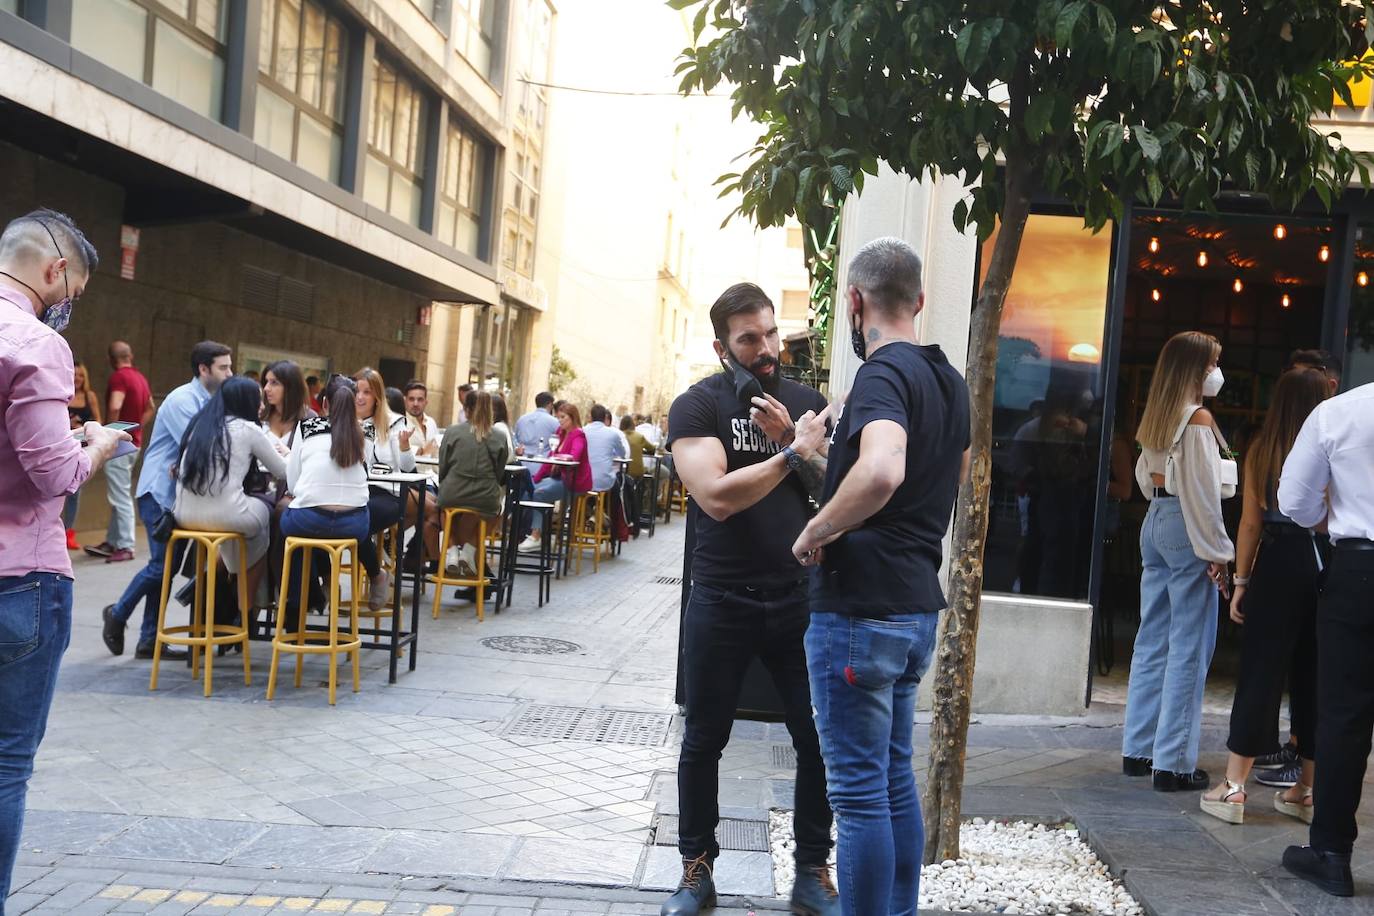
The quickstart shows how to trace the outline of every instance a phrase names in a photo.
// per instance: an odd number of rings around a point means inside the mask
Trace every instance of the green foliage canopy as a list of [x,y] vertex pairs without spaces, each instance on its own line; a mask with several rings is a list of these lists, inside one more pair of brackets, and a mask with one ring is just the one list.
[[1330,112],[1336,95],[1349,102],[1349,79],[1372,77],[1370,61],[1353,62],[1366,49],[1370,4],[1325,0],[1177,0],[1159,5],[1131,0],[669,0],[676,9],[694,8],[695,47],[683,51],[681,91],[708,91],[730,82],[736,116],[743,112],[765,128],[742,174],[723,176],[724,194],[741,193],[738,210],[763,226],[778,225],[792,212],[801,218],[861,187],[864,173],[875,174],[879,159],[915,178],[928,173],[964,176],[971,198],[953,214],[959,229],[972,222],[986,238],[1003,208],[1006,190],[998,175],[999,159],[1024,166],[1031,189],[1078,205],[1094,230],[1122,214],[1124,199],[1154,204],[1169,198],[1188,209],[1208,209],[1223,186],[1268,193],[1275,208],[1289,209],[1310,190],[1326,204],[1356,176],[1368,183],[1370,156],[1345,149],[1338,134],[1326,135],[1309,124],[1313,116]]

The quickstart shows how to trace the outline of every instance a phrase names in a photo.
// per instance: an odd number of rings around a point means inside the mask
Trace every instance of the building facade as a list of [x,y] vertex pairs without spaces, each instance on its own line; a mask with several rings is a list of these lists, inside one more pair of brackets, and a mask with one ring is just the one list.
[[[538,154],[547,102],[527,88],[546,72],[552,51],[554,8],[541,0],[0,0],[0,167],[6,175],[0,201],[7,218],[41,205],[63,210],[87,229],[103,260],[68,334],[75,355],[89,366],[97,390],[103,389],[107,343],[125,338],[159,397],[188,377],[188,347],[198,339],[215,338],[233,347],[239,372],[291,357],[314,375],[374,366],[396,387],[415,377],[428,380],[432,412],[444,422],[453,415],[455,388],[470,380],[507,390],[523,387],[532,371],[528,342],[546,301],[520,268],[537,229]],[[503,250],[506,223],[517,223],[513,252]]]

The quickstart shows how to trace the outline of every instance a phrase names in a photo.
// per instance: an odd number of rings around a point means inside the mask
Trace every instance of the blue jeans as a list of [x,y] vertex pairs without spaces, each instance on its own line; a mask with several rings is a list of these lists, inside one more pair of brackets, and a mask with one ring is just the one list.
[[[562,481],[551,477],[546,477],[535,485],[531,497],[532,501],[536,501],[552,503],[569,498],[569,491]],[[532,528],[533,532],[541,532],[542,517],[536,514],[533,519]]]
[[71,636],[72,580],[54,573],[36,572],[20,577],[0,577],[0,913],[3,913],[21,837],[27,787],[36,754],[43,737],[57,679],[59,664]]
[[838,826],[838,882],[844,916],[916,916],[924,831],[912,764],[912,738],[917,686],[929,665],[934,648],[937,616],[933,613],[902,614],[878,620],[814,611],[805,641],[815,717],[827,774],[828,794]]
[[1207,562],[1195,556],[1177,497],[1154,498],[1141,530],[1142,573],[1141,580],[1141,622],[1135,641],[1130,668],[1123,742],[1123,756],[1153,759],[1154,769],[1190,774],[1196,769],[1205,681],[1215,645],[1218,619],[1218,590],[1207,574]]
[[[138,642],[138,646],[151,646],[155,641],[159,603],[167,554],[167,544],[154,539],[151,534],[164,509],[151,494],[144,494],[137,499],[138,515],[148,536],[149,557],[146,565],[136,574],[114,606],[114,618],[127,624],[140,600],[145,603]],[[172,559],[174,569],[180,565],[184,541]]]
[[[359,544],[358,556],[370,576],[375,576],[379,568],[375,548],[370,539],[370,519],[368,507],[362,507],[345,511],[288,507],[280,518],[280,530],[285,537],[330,538],[339,539],[354,538]],[[299,574],[301,557],[298,553],[293,559],[293,573],[289,582],[286,608],[288,628],[294,629],[297,609],[300,603],[300,581]],[[317,581],[328,573],[328,566],[321,554],[311,549],[312,574]]]

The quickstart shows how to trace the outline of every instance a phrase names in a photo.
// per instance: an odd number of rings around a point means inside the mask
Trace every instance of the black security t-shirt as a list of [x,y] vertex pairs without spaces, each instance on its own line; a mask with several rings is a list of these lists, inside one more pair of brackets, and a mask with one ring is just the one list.
[[969,396],[965,383],[938,347],[898,342],[881,347],[861,366],[831,440],[823,503],[829,500],[859,457],[862,428],[873,421],[890,420],[903,428],[907,435],[905,479],[885,506],[863,524],[825,547],[823,563],[812,572],[811,609],[872,618],[904,613],[935,612],[946,606],[938,576],[942,543],[956,498],[963,453],[970,444]]
[[[723,587],[745,584],[761,588],[776,587],[805,578],[805,573],[791,553],[791,547],[810,517],[809,499],[795,474],[790,474],[758,503],[718,523],[703,512],[697,512],[692,579]],[[767,460],[780,451],[750,419],[748,407],[740,402],[731,377],[722,371],[699,382],[675,399],[669,414],[669,450],[676,440],[711,437],[721,441],[727,454],[727,473]],[[794,420],[810,409],[819,413],[827,403],[821,394],[814,389],[783,379],[775,397],[783,403]]]

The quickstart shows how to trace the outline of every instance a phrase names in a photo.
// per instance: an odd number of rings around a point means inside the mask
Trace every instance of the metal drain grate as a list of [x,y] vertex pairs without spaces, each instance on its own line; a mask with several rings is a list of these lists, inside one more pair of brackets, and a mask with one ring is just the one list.
[[[719,822],[717,833],[720,849],[725,850],[767,852],[770,848],[767,821],[722,818]],[[654,846],[676,846],[678,842],[679,818],[671,815],[659,815],[655,821]]]
[[545,637],[529,636],[499,636],[482,639],[481,644],[489,649],[518,654],[550,655],[570,653],[582,650],[582,646],[568,641]]
[[673,585],[682,585],[682,577],[662,576],[658,576],[652,581],[656,584]]
[[505,733],[509,736],[529,737],[553,740],[573,740],[597,743],[661,746],[665,743],[671,722],[671,716],[659,714],[627,712],[592,708],[532,705],[523,709]]
[[775,767],[794,769],[797,767],[797,760],[795,748],[789,745],[773,745],[772,750],[773,763]]

